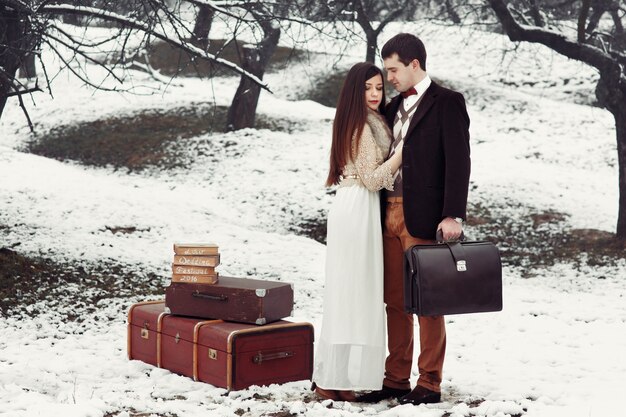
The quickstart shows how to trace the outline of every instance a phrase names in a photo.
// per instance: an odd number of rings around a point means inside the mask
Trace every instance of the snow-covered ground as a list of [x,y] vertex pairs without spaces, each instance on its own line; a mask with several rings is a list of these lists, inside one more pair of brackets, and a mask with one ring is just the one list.
[[[307,381],[230,393],[126,358],[126,306],[141,298],[106,300],[84,323],[63,322],[56,310],[31,318],[0,317],[0,417],[120,415],[239,416],[281,415],[326,416],[378,415],[383,416],[600,416],[624,414],[621,392],[626,381],[626,263],[623,259],[615,267],[576,267],[567,263],[553,265],[533,279],[523,279],[521,270],[507,267],[504,272],[504,308],[503,312],[447,317],[448,347],[444,370],[443,403],[426,406],[363,405],[312,401]],[[336,57],[317,55],[317,60],[266,76],[276,95],[261,94],[259,113],[294,120],[301,128],[293,133],[248,129],[233,133],[207,134],[188,140],[212,148],[211,156],[195,156],[188,168],[135,174],[53,160],[18,151],[28,138],[27,127],[16,103],[11,101],[0,123],[0,223],[11,227],[0,236],[0,247],[18,244],[20,252],[67,262],[96,262],[111,259],[160,274],[165,287],[174,241],[212,241],[219,244],[222,257],[221,273],[294,282],[296,291],[295,319],[320,324],[325,246],[313,240],[291,233],[291,225],[326,211],[332,198],[324,187],[334,110],[310,101],[291,101],[293,90],[311,87],[305,75],[325,72]],[[613,120],[609,112],[580,103],[593,102],[594,71],[537,46],[522,45],[514,55],[502,53],[512,46],[502,35],[411,25],[389,26],[383,40],[402,30],[421,33],[429,52],[428,65],[430,75],[466,94],[471,120],[473,176],[470,202],[501,207],[523,205],[566,213],[569,227],[613,230],[617,211],[617,174]],[[60,124],[205,102],[228,105],[238,80],[232,78],[209,80],[181,79],[160,95],[126,96],[90,91],[68,75],[54,79],[55,100],[41,94],[29,112],[42,131]],[[358,44],[348,49],[337,66],[342,69],[361,59],[365,48]],[[105,227],[134,226],[143,231],[126,235],[112,234]],[[328,51],[327,43],[313,39],[311,50]],[[519,215],[505,210],[498,215]]]

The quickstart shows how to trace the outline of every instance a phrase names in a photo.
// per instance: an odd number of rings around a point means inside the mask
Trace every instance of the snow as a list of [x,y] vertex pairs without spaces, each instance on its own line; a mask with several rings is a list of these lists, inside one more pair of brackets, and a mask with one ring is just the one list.
[[[625,261],[613,266],[583,266],[565,262],[543,269],[536,278],[525,279],[521,268],[504,268],[504,311],[447,317],[448,343],[441,404],[399,407],[385,402],[369,405],[312,401],[308,381],[230,392],[126,358],[126,308],[141,298],[104,300],[80,323],[63,321],[59,311],[47,310],[32,318],[0,317],[0,413],[2,417],[42,416],[101,417],[107,415],[258,416],[281,412],[311,417],[336,416],[582,416],[621,415],[624,406],[621,396],[626,376]],[[155,271],[165,287],[174,241],[211,241],[219,244],[222,255],[220,273],[294,282],[296,290],[294,320],[312,322],[319,331],[325,246],[293,232],[293,224],[325,214],[332,199],[324,187],[334,110],[313,102],[293,100],[292,90],[308,86],[307,75],[325,73],[337,58],[328,54],[265,77],[275,94],[261,93],[259,113],[293,121],[298,128],[294,133],[249,129],[232,133],[206,134],[189,140],[189,144],[210,149],[206,156],[190,155],[189,167],[135,174],[48,159],[20,151],[29,137],[26,123],[15,101],[10,101],[0,123],[0,224],[11,225],[0,246],[19,244],[20,253],[46,256],[61,262],[94,263],[111,258],[132,266],[130,271]],[[519,205],[564,213],[568,227],[613,231],[617,210],[617,170],[614,122],[609,112],[590,106],[597,73],[540,47],[522,44],[515,53],[503,54],[512,45],[501,35],[412,24],[392,24],[381,37],[381,42],[401,30],[423,33],[429,53],[429,74],[464,93],[472,122],[472,184],[469,201],[504,206],[500,215],[520,216]],[[55,100],[40,94],[28,109],[42,131],[74,121],[85,121],[151,109],[211,102],[227,106],[238,82],[234,77],[206,80],[183,78],[166,90],[142,74],[134,74],[137,83],[161,89],[161,94],[136,96],[93,92],[65,74],[54,79]],[[336,66],[344,69],[363,57],[364,45],[352,45]],[[109,233],[105,226],[134,226],[142,231],[126,235]],[[329,50],[328,41],[318,37],[311,39],[311,50]]]

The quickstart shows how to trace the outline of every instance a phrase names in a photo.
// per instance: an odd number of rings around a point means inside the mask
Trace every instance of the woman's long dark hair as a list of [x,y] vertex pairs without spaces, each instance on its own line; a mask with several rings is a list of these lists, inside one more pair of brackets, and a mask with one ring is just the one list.
[[[356,149],[358,150],[361,135],[366,122],[368,109],[365,98],[365,82],[378,74],[384,81],[383,71],[370,62],[356,63],[349,71],[345,80],[339,96],[333,127],[332,142],[330,156],[330,168],[328,177],[326,181],[326,186],[331,186],[339,183],[343,168],[347,165],[348,158],[352,159],[356,156],[351,153],[351,142],[355,131],[357,140]],[[383,114],[385,103],[385,94],[383,87],[379,111]]]

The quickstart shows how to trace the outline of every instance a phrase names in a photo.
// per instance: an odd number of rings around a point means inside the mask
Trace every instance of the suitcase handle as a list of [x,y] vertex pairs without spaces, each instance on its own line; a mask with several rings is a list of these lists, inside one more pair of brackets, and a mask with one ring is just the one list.
[[286,351],[288,352],[281,352],[265,354],[261,352],[257,353],[253,358],[253,362],[256,364],[260,364],[265,361],[281,359],[285,359],[294,356],[294,352]]
[[218,301],[227,301],[229,297],[222,295],[217,296],[208,294],[201,293],[197,290],[191,295],[194,297],[201,298]]

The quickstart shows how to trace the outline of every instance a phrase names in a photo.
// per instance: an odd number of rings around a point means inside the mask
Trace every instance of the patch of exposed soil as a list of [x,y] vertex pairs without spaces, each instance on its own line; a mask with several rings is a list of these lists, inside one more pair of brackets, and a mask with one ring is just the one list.
[[163,279],[152,272],[144,273],[130,272],[129,266],[104,262],[87,267],[79,265],[60,264],[45,258],[25,256],[9,248],[0,248],[0,314],[5,316],[16,315],[35,316],[42,312],[34,305],[44,301],[46,310],[59,307],[59,311],[68,311],[67,306],[75,306],[74,312],[68,312],[64,318],[68,321],[82,322],[85,317],[80,313],[91,313],[96,311],[98,302],[106,299],[136,296],[163,296]]
[[[567,225],[567,215],[552,210],[540,211],[520,205],[513,207],[488,207],[478,204],[469,205],[466,233],[469,240],[486,240],[495,243],[500,251],[503,264],[522,267],[528,277],[535,275],[539,269],[551,266],[559,262],[571,261],[579,265],[585,264],[593,266],[612,265],[626,256],[626,241],[617,240],[613,233],[594,229],[570,229]],[[304,219],[290,229],[295,233],[306,236],[322,243],[326,244],[326,220],[324,212],[317,217]],[[512,209],[515,214],[510,216]]]
[[[617,260],[625,258],[626,241],[618,240],[613,233],[594,229],[570,229],[567,224],[567,215],[553,210],[542,211],[520,205],[515,207],[486,207],[478,203],[469,208],[468,224],[473,239],[491,241],[498,246],[504,263],[509,265],[523,267],[529,276],[533,276],[537,269],[551,266],[558,262],[569,261],[579,265],[613,265]],[[502,213],[511,213],[511,208],[514,214],[510,216]]]
[[28,150],[35,154],[63,161],[70,160],[93,166],[112,166],[116,168],[126,168],[131,171],[140,170],[149,166],[160,166],[167,169],[179,166],[180,162],[175,155],[171,155],[166,152],[168,145],[180,140],[213,131],[219,132],[224,130],[226,111],[224,107],[216,107],[201,104],[167,110],[153,110],[143,111],[133,115],[128,115],[74,124],[58,126],[43,134],[37,134],[28,145]]
[[[214,106],[204,103],[193,103],[187,106],[164,110],[147,110],[133,114],[74,124],[58,126],[47,132],[35,135],[26,147],[28,151],[38,155],[63,161],[71,160],[85,165],[101,167],[110,166],[131,171],[140,171],[146,168],[155,166],[164,169],[183,167],[188,159],[182,156],[187,154],[184,144],[185,139],[208,133],[220,133],[225,131],[226,119],[228,109],[224,106]],[[256,128],[291,132],[296,130],[299,122],[292,120],[279,120],[261,114],[256,117]]]

